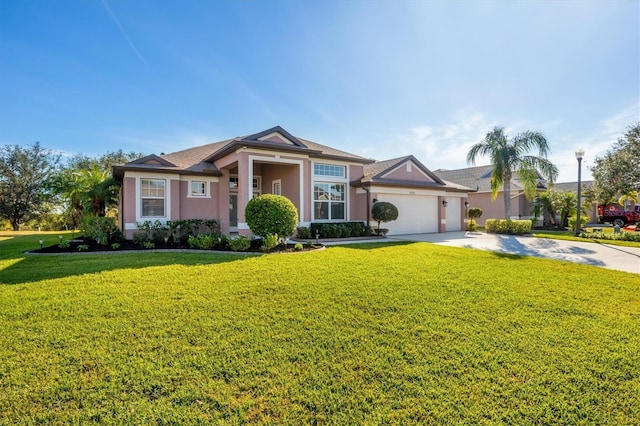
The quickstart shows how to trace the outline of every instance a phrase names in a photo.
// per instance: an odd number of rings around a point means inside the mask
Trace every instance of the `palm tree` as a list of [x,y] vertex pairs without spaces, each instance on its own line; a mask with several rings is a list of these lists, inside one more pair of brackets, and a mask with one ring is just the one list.
[[[627,210],[628,205],[634,206],[636,204],[640,202],[640,197],[638,191],[633,190],[623,195],[619,198],[618,203],[622,206],[626,212]],[[633,208],[630,209],[633,210]]]
[[[544,136],[539,132],[526,131],[509,139],[504,132],[504,128],[496,126],[493,130],[487,133],[483,141],[472,146],[467,156],[467,162],[473,165],[479,156],[489,156],[493,167],[491,178],[492,199],[496,200],[501,184],[503,188],[505,212],[505,217],[508,221],[511,217],[510,200],[511,179],[515,176],[519,177],[524,186],[526,196],[531,199],[535,194],[537,186],[539,173],[551,183],[557,178],[558,170],[546,157],[550,148]],[[538,151],[538,156],[530,155],[526,153],[534,149]]]
[[83,197],[86,211],[90,211],[96,216],[105,217],[107,207],[116,203],[118,191],[117,184],[114,178],[110,176],[108,170],[104,170],[98,165],[94,165],[79,172],[81,182],[84,190]]

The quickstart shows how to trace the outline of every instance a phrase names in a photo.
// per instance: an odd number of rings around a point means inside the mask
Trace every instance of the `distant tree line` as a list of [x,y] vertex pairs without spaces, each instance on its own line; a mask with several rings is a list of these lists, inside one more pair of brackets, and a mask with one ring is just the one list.
[[7,145],[0,147],[0,218],[4,223],[3,227],[10,226],[14,231],[26,227],[45,230],[76,229],[84,216],[95,216],[116,215],[119,188],[111,174],[113,165],[120,164],[142,157],[142,153],[117,151],[104,154],[98,157],[90,157],[80,153],[63,162],[61,156],[52,150],[42,147],[38,141],[29,146]]

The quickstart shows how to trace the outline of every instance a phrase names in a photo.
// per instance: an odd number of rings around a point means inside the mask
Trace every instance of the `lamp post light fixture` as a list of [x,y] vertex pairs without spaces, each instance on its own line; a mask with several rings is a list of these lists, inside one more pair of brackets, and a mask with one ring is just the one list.
[[578,177],[577,200],[577,217],[575,234],[576,238],[580,234],[581,222],[581,163],[585,153],[584,149],[579,148],[579,149],[575,151],[575,155],[578,162]]
[[442,200],[442,205],[445,207],[447,207],[448,203],[448,201],[446,200]]

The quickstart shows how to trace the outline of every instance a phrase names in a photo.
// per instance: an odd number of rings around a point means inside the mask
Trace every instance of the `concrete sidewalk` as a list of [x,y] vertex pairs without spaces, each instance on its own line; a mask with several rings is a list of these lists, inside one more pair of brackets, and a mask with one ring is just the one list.
[[611,269],[640,274],[640,247],[628,247],[586,242],[579,242],[522,236],[490,234],[475,232],[448,232],[450,233],[431,234],[395,235],[387,237],[387,241],[418,241],[429,242],[444,245],[487,250],[504,253],[547,258],[602,267]]

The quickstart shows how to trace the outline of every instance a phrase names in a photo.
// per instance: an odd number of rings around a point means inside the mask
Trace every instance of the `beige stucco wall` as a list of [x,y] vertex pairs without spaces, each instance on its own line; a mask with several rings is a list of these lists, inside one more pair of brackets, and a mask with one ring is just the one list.
[[[484,226],[486,219],[504,219],[505,217],[503,192],[499,192],[497,198],[494,200],[491,199],[491,193],[487,192],[469,193],[468,199],[470,204],[470,208],[479,207],[484,211],[482,217],[476,220],[479,226]],[[531,209],[531,204],[522,193],[516,197],[511,199],[511,214],[512,218],[517,219],[520,217],[528,217],[532,216]],[[512,193],[512,196],[516,194]]]

